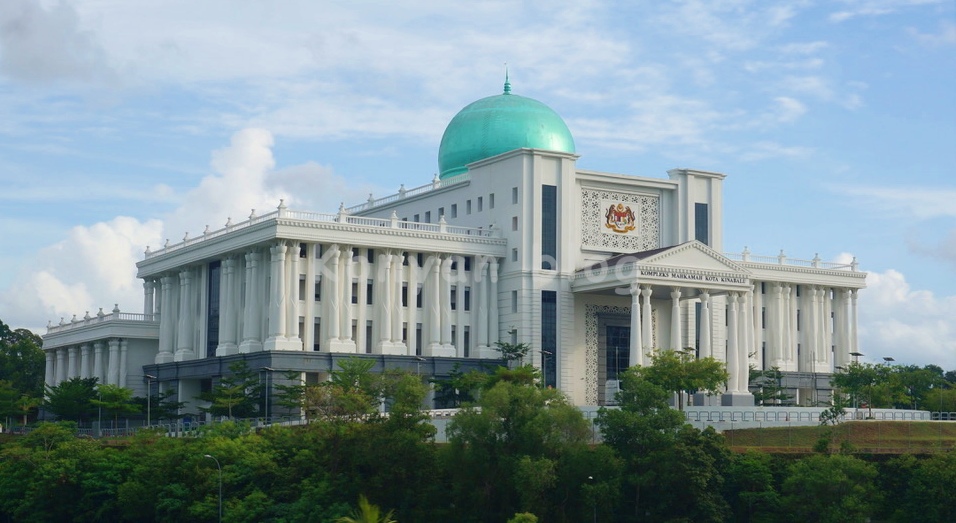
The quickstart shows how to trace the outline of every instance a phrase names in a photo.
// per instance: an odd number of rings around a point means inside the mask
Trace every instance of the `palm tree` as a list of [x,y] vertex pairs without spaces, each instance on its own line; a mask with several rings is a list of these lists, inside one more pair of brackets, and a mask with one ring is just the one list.
[[372,505],[364,495],[360,495],[359,498],[357,509],[353,511],[352,515],[338,518],[335,523],[398,523],[397,520],[392,519],[393,511],[389,511],[385,516],[380,515],[381,509],[376,505]]

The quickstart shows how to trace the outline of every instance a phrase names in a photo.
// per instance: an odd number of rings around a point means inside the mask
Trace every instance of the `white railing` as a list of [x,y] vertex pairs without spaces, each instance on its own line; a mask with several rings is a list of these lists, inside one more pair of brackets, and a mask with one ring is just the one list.
[[66,322],[61,318],[60,323],[55,325],[51,323],[47,325],[47,333],[49,334],[68,331],[73,329],[115,321],[152,322],[158,323],[159,319],[159,314],[128,313],[119,311],[117,307],[110,313],[104,313],[102,309],[95,316],[91,316],[87,313],[85,317],[79,319],[74,315],[72,321]]
[[782,251],[776,256],[770,256],[754,255],[745,247],[743,252],[739,253],[724,253],[724,256],[732,260],[747,263],[776,265],[795,266],[835,270],[845,270],[855,272],[859,272],[859,267],[855,257],[850,263],[828,262],[822,261],[817,254],[812,260],[790,258]]
[[442,221],[438,223],[422,223],[399,220],[394,214],[391,218],[377,218],[351,215],[350,210],[340,206],[339,213],[324,213],[289,210],[280,199],[280,204],[277,210],[257,217],[254,211],[246,221],[233,224],[230,218],[223,228],[213,231],[208,228],[199,236],[191,237],[187,234],[180,243],[172,244],[167,240],[162,249],[152,250],[148,247],[144,254],[145,259],[177,251],[193,245],[267,221],[281,219],[365,227],[380,229],[387,228],[477,237],[500,237],[500,230],[493,228],[450,226]]
[[447,187],[470,181],[470,175],[468,172],[442,180],[437,177],[430,183],[411,189],[405,189],[403,184],[397,193],[377,199],[370,194],[368,201],[362,204],[357,205],[344,209],[349,213],[353,213],[362,212],[380,206],[396,202],[406,198],[412,197]]

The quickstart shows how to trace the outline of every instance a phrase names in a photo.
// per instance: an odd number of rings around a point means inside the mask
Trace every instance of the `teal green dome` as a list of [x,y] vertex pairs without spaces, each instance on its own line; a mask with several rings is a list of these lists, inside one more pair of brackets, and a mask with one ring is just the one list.
[[575,153],[573,138],[566,124],[558,114],[546,105],[533,99],[511,94],[510,85],[506,80],[503,94],[480,99],[463,108],[451,121],[444,132],[439,149],[439,170],[441,180],[467,172],[467,164],[520,148],[532,148],[570,153]]

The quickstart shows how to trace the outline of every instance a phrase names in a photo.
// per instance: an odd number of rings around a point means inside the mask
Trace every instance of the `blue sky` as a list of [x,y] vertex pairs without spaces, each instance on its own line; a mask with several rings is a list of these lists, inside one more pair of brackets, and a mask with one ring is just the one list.
[[325,210],[428,182],[437,169],[437,147],[445,125],[460,108],[478,98],[500,93],[506,61],[515,93],[542,100],[565,118],[575,138],[581,168],[662,177],[669,168],[686,167],[725,172],[725,250],[774,255],[782,249],[794,258],[846,259],[855,255],[870,275],[861,299],[861,344],[869,359],[956,367],[956,94],[956,8],[951,0],[600,2],[391,2],[76,0],[71,2],[6,0],[0,6],[0,319],[13,326],[41,329],[49,321],[119,304],[123,311],[142,311],[141,287],[133,272],[144,248],[246,217],[252,208],[270,209],[283,197],[294,209]]

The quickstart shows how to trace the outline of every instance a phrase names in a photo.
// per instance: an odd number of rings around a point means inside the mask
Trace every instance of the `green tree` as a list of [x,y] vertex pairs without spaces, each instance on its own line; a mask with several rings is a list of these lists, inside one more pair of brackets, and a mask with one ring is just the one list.
[[392,518],[393,512],[392,510],[382,516],[381,510],[377,505],[371,504],[364,495],[360,495],[357,507],[350,516],[341,517],[336,520],[337,523],[399,523]]
[[20,393],[35,397],[42,397],[44,390],[45,357],[42,348],[42,337],[26,329],[12,329],[0,320],[0,380],[10,381],[15,389]]
[[97,387],[97,397],[91,400],[93,406],[104,409],[107,413],[113,416],[113,428],[117,428],[118,424],[118,419],[120,415],[137,413],[141,410],[132,397],[133,391],[127,388],[109,384],[99,384]]
[[683,392],[701,392],[715,393],[719,392],[726,381],[728,377],[724,364],[711,357],[697,359],[690,351],[656,351],[651,356],[651,362],[650,366],[638,367],[637,371],[641,378],[656,385],[665,391],[677,393],[678,397],[678,410],[683,410]]
[[526,343],[513,343],[501,341],[495,342],[495,350],[501,353],[502,359],[505,360],[507,366],[510,367],[513,362],[518,362],[523,360],[531,350],[531,346]]
[[926,393],[923,402],[924,407],[932,411],[949,413],[956,412],[956,388],[936,387]]
[[783,405],[788,403],[792,396],[786,394],[786,390],[782,385],[783,372],[777,367],[772,367],[766,370],[757,370],[751,366],[749,377],[750,379],[749,384],[757,389],[753,393],[756,405]]
[[20,393],[16,390],[11,382],[7,380],[0,380],[0,421],[6,421],[11,417],[18,415],[19,411],[17,407],[17,403]]
[[894,516],[895,521],[912,521],[915,514],[923,521],[956,521],[956,506],[952,501],[952,490],[956,482],[956,451],[950,451],[938,454],[917,461],[906,483],[899,509]]
[[[654,382],[647,378],[649,367],[631,367],[620,375],[621,389],[617,396],[619,409],[601,408],[597,421],[606,443],[624,463],[624,488],[631,494],[625,497],[634,521],[684,520],[689,521],[721,521],[729,510],[721,495],[723,478],[720,471],[730,461],[721,437],[712,431],[702,432],[685,425],[683,413],[668,406],[671,393],[657,383],[665,381],[655,376]],[[675,366],[669,358],[666,368],[672,370]]]
[[146,397],[137,397],[133,398],[133,402],[138,406],[138,411],[145,416],[148,414],[151,421],[164,420],[173,420],[182,418],[185,415],[181,413],[187,402],[177,401],[177,392],[173,389],[169,389],[164,392],[161,391],[149,397],[148,402]]
[[287,414],[295,413],[297,416],[302,410],[304,405],[306,385],[302,382],[302,373],[298,371],[288,371],[283,373],[284,381],[271,383],[274,391],[275,403],[284,409]]
[[449,439],[446,465],[456,510],[466,518],[461,521],[504,521],[520,509],[544,516],[553,511],[550,494],[562,472],[558,465],[563,454],[577,448],[585,447],[590,435],[587,423],[579,410],[572,405],[562,393],[553,389],[542,389],[525,378],[507,379],[508,374],[527,374],[522,370],[502,370],[500,380],[483,392],[473,406],[465,406],[446,428]]
[[795,522],[845,523],[869,521],[880,501],[880,494],[875,485],[877,470],[873,465],[854,457],[840,454],[827,455],[817,454],[798,461],[789,467],[788,474],[782,486],[782,503],[787,520]]
[[222,376],[217,384],[208,392],[199,395],[199,399],[212,404],[208,407],[202,409],[215,415],[244,418],[256,415],[259,409],[259,399],[261,395],[262,387],[257,373],[249,368],[246,360],[240,360],[229,365],[229,373]]
[[856,362],[848,364],[844,369],[839,369],[832,375],[831,382],[833,386],[850,397],[850,404],[855,408],[864,407],[868,409],[868,417],[872,417],[872,407],[891,407],[896,399],[902,396],[899,382],[892,379],[893,370],[890,366]]
[[43,404],[43,399],[38,397],[32,397],[27,394],[21,394],[20,398],[17,400],[15,405],[19,415],[22,417],[21,421],[23,425],[27,425],[29,416],[40,406]]
[[53,387],[48,387],[44,407],[58,418],[72,421],[83,422],[89,420],[97,411],[92,402],[97,396],[97,386],[98,378],[85,378],[75,377],[64,381]]
[[891,378],[893,382],[893,388],[897,393],[894,403],[897,408],[928,409],[934,408],[931,404],[926,404],[927,395],[934,389],[941,387],[945,382],[943,370],[937,365],[927,365],[921,368],[914,365],[908,366],[898,366],[892,367],[893,371]]
[[779,520],[779,513],[781,501],[779,493],[776,489],[772,466],[773,455],[752,451],[732,457],[726,472],[725,495],[733,510],[734,520],[740,523],[773,523]]
[[381,377],[371,372],[375,362],[369,359],[352,357],[338,362],[339,369],[331,373],[329,381],[316,385],[307,386],[304,390],[304,409],[308,418],[334,422],[349,423],[364,419],[376,412],[382,400],[382,386]]

